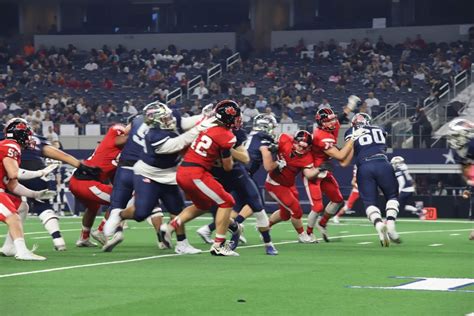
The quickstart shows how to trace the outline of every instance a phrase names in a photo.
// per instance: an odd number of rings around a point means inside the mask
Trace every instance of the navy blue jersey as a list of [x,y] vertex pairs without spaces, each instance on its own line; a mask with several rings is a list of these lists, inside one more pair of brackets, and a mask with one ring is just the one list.
[[32,136],[32,140],[33,140],[35,144],[34,148],[28,148],[23,151],[21,159],[24,160],[38,160],[43,161],[43,157],[42,153],[43,147],[47,145],[51,145],[51,144],[45,137],[41,136],[35,134],[35,135]]
[[[243,172],[246,172],[245,168],[242,163],[238,162],[239,161],[234,160],[233,168],[230,172],[226,172],[222,167],[221,160],[216,160],[212,168],[211,172],[214,177],[220,180],[225,181],[227,178],[230,182],[235,177],[239,175]],[[236,148],[242,145],[247,140],[247,136],[246,132],[242,129],[233,130],[233,134],[235,135],[237,140],[234,146]]]
[[259,169],[263,162],[262,153],[261,155],[260,147],[265,146],[269,146],[274,143],[274,139],[266,133],[261,131],[256,132],[251,132],[245,145],[248,151],[251,160],[249,165],[247,165],[247,169],[252,176]]
[[[378,155],[385,155],[387,146],[386,145],[386,132],[381,128],[377,126],[368,126],[364,127],[370,132],[362,136],[357,139],[354,144],[354,153],[355,161],[356,165],[360,165],[363,161],[370,157]],[[350,138],[354,130],[352,127],[346,131],[345,136],[346,140]]]
[[131,129],[127,141],[122,150],[120,157],[120,161],[136,161],[140,158],[140,154],[142,153],[145,146],[145,137],[149,130],[149,126],[144,123],[144,119],[143,115],[139,115],[134,118],[131,124]]
[[144,139],[145,145],[144,149],[140,155],[140,159],[148,165],[156,168],[165,169],[175,167],[180,161],[180,156],[179,152],[171,154],[156,154],[155,151],[161,145],[171,138],[177,137],[178,133],[174,131],[166,130],[162,130],[158,128],[150,128]]
[[458,150],[454,153],[456,153],[455,158],[456,162],[457,162],[464,165],[473,164],[474,164],[474,138],[472,138],[465,147],[460,150]]

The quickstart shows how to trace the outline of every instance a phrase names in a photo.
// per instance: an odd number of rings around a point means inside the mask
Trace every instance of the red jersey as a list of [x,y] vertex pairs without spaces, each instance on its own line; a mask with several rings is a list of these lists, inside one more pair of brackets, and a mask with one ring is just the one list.
[[5,167],[3,165],[3,158],[7,157],[15,159],[19,166],[21,161],[21,147],[16,141],[7,139],[7,140],[0,141],[0,188],[6,191],[6,185],[8,177]]
[[340,128],[340,124],[338,121],[334,130],[330,132],[319,128],[316,128],[313,133],[312,154],[314,161],[314,166],[319,167],[323,162],[327,161],[330,157],[324,153],[324,151],[336,145],[337,141],[338,133]]
[[293,186],[295,183],[295,178],[299,171],[305,168],[313,166],[313,161],[312,157],[311,152],[309,152],[300,156],[293,153],[293,138],[289,135],[285,134],[281,134],[278,141],[278,155],[279,159],[286,161],[286,166],[282,170],[276,169],[270,172],[268,176],[267,181],[273,185],[272,180],[278,184],[289,187]]
[[125,134],[125,128],[121,125],[115,125],[110,127],[108,131],[101,142],[96,148],[94,152],[88,159],[84,161],[84,164],[88,166],[101,168],[100,181],[112,180],[116,170],[118,156],[122,149],[115,145],[115,142],[117,137]]
[[208,170],[210,170],[216,160],[221,158],[222,151],[229,150],[236,144],[236,138],[232,131],[221,126],[215,126],[201,132],[191,145],[189,149],[184,156],[183,161],[198,164]]

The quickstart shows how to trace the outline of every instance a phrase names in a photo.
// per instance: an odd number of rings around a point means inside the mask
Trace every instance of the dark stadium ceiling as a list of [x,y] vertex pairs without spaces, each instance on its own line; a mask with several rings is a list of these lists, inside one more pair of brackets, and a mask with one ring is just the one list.
[[204,3],[210,3],[215,2],[217,3],[242,1],[246,4],[247,0],[0,0],[0,3],[53,3],[89,3],[93,4],[104,3],[109,3],[111,4],[120,2],[120,3],[143,4],[170,4],[174,3],[179,4],[203,2]]

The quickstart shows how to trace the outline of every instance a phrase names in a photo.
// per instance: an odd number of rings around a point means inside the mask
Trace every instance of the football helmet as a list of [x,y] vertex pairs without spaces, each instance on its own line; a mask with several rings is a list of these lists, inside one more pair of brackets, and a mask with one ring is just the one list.
[[360,113],[355,114],[351,121],[352,127],[357,128],[365,127],[366,126],[370,126],[372,118],[371,117],[369,114],[360,112]]
[[301,155],[305,154],[311,150],[312,142],[312,134],[307,131],[303,130],[299,130],[294,134],[293,141],[293,150],[296,154]]
[[404,158],[400,156],[394,156],[391,160],[390,162],[392,165],[394,169],[398,166],[405,163]]
[[315,120],[318,125],[318,127],[324,130],[331,131],[332,131],[336,128],[337,124],[337,117],[333,110],[330,108],[323,108],[318,110],[315,116]]
[[469,143],[470,139],[474,138],[474,123],[466,119],[458,118],[450,122],[448,127],[449,129],[447,136],[447,140],[450,147],[456,150],[460,150],[464,147]]
[[7,122],[4,129],[5,139],[10,139],[14,140],[24,149],[33,147],[34,143],[32,139],[33,131],[27,121],[21,118],[13,118]]
[[228,128],[239,129],[242,123],[241,114],[241,110],[239,106],[236,101],[226,99],[221,101],[215,106],[214,110],[215,116],[218,122],[219,122],[224,126]]
[[256,131],[262,131],[270,135],[273,135],[274,130],[277,124],[277,122],[274,116],[272,115],[260,114],[256,116],[255,116],[253,120],[253,130]]
[[176,120],[173,114],[171,109],[165,104],[158,102],[154,102],[145,106],[144,111],[144,120],[147,125],[154,127],[158,127],[164,130],[174,130],[176,127]]

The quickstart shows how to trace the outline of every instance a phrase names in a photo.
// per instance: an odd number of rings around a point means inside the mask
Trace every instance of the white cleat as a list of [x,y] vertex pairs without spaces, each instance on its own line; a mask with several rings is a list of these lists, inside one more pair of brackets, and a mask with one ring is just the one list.
[[124,236],[122,231],[118,231],[108,240],[102,248],[102,251],[105,252],[112,252],[113,249],[124,240]]
[[25,261],[42,261],[46,260],[46,257],[40,256],[35,254],[31,251],[28,251],[28,252],[20,254],[16,254],[15,257],[15,259]]
[[326,227],[321,226],[318,221],[316,224],[316,227],[322,236],[322,237],[325,242],[329,242],[330,241],[328,235]]
[[314,234],[310,234],[309,233],[308,238],[309,243],[318,243],[318,242]]
[[399,234],[395,231],[388,231],[388,236],[391,242],[398,244],[401,244],[402,242],[402,241]]
[[0,249],[0,255],[2,255],[6,257],[11,257],[15,256],[16,252],[14,245],[10,246],[4,246],[1,248]]
[[61,237],[59,238],[57,238],[53,239],[54,250],[55,249],[57,251],[65,251],[67,250],[65,242],[63,238]]
[[92,232],[91,230],[90,236],[102,245],[105,245],[107,243],[107,239],[104,233],[98,230],[93,230]]
[[389,247],[390,241],[390,239],[388,235],[387,228],[385,224],[381,222],[380,222],[376,224],[376,229],[379,235],[380,242],[382,247]]
[[240,255],[236,252],[230,249],[229,245],[226,243],[224,243],[219,246],[212,245],[210,249],[210,254],[214,256],[238,256]]
[[189,244],[189,243],[187,239],[183,241],[178,241],[175,248],[175,253],[180,254],[198,254],[202,253],[202,250],[195,248]]
[[92,242],[88,239],[80,239],[76,241],[76,247],[97,247],[97,244]]
[[214,241],[212,240],[211,235],[212,233],[207,225],[205,225],[201,227],[196,231],[199,236],[203,239],[205,243],[209,244],[213,244]]
[[247,242],[247,240],[243,234],[244,229],[244,225],[242,222],[240,225],[241,228],[241,232],[239,238],[239,243],[246,244]]
[[298,242],[303,243],[312,243],[311,240],[306,231],[302,232],[304,233],[298,234]]
[[121,210],[119,209],[115,209],[110,212],[109,217],[106,222],[103,228],[103,232],[106,237],[112,237],[115,233],[122,220],[120,216]]
[[338,216],[337,215],[335,216],[331,219],[333,223],[338,224],[340,224],[340,221]]

